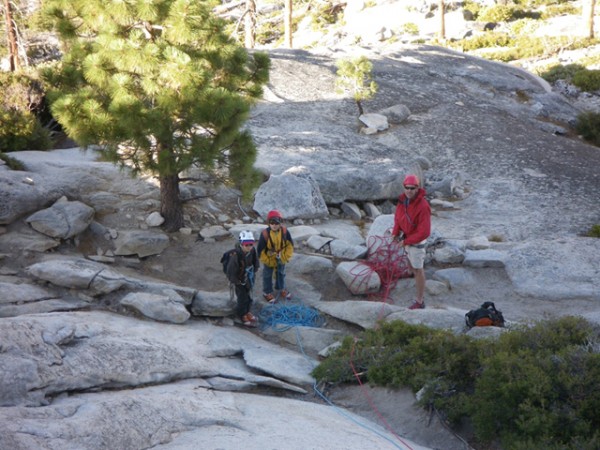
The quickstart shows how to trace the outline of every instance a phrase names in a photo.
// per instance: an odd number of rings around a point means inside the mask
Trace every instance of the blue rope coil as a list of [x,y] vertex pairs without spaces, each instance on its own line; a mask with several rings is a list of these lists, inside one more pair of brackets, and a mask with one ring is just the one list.
[[293,327],[299,326],[312,327],[321,327],[325,322],[324,317],[320,315],[318,311],[314,308],[309,307],[302,304],[295,304],[288,302],[276,303],[263,307],[259,315],[259,322],[263,328],[271,327],[277,331],[285,331]]

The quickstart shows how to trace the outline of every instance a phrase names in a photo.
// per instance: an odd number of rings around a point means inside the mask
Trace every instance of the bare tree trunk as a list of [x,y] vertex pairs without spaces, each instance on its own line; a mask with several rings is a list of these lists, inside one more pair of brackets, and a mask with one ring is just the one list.
[[445,40],[446,36],[445,35],[445,4],[444,0],[439,0],[438,6],[440,17],[440,25],[439,36],[441,40]]
[[180,198],[179,183],[179,178],[177,174],[173,175],[163,176],[159,177],[160,182],[161,214],[165,220],[163,227],[166,231],[171,232],[179,230],[183,225],[183,206]]
[[180,196],[179,183],[179,175],[176,169],[175,155],[169,147],[158,143],[157,146],[158,162],[160,169],[159,181],[160,183],[160,212],[165,221],[162,226],[166,231],[171,232],[179,230],[183,225],[183,208]]
[[595,6],[596,0],[589,0],[588,4],[589,10],[586,11],[586,8],[584,8],[584,13],[587,17],[588,31],[588,38],[593,39],[595,35],[594,30],[594,24]]
[[18,55],[18,47],[16,27],[12,17],[12,13],[10,0],[4,0],[4,5],[6,28],[7,40],[9,55],[10,71],[15,71],[20,67]]
[[255,44],[256,22],[256,5],[255,0],[246,0],[245,25],[245,47],[250,49],[254,48]]
[[364,110],[362,104],[360,100],[356,100],[355,102],[356,102],[359,112],[359,117],[363,115],[364,114]]
[[285,41],[287,48],[293,48],[292,41],[292,8],[293,10],[292,0],[285,0],[284,17]]

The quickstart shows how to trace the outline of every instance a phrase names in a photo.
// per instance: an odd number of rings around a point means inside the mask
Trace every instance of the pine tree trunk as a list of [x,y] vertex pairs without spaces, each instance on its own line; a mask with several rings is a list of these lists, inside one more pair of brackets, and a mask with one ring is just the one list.
[[445,4],[444,0],[439,0],[438,9],[439,9],[440,19],[440,25],[439,36],[441,40],[445,40]]
[[356,100],[356,102],[359,112],[359,117],[363,115],[364,113],[363,107],[361,102],[360,100]]
[[183,206],[180,198],[179,183],[179,179],[178,175],[167,175],[159,178],[160,182],[161,206],[161,214],[165,220],[163,227],[166,231],[171,232],[179,230],[183,225]]
[[285,42],[288,48],[292,48],[292,0],[285,0],[284,17]]
[[584,7],[585,12],[583,13],[587,15],[588,33],[588,38],[593,39],[595,35],[594,30],[594,24],[595,6],[596,0],[588,0],[588,8],[590,8],[586,11]]
[[249,49],[254,48],[255,44],[256,20],[256,5],[255,0],[246,0],[245,25],[245,47]]
[[17,35],[14,22],[12,16],[11,4],[10,0],[4,0],[4,7],[6,27],[7,42],[8,46],[9,56],[10,71],[12,72],[18,69],[20,65],[19,62],[18,54]]

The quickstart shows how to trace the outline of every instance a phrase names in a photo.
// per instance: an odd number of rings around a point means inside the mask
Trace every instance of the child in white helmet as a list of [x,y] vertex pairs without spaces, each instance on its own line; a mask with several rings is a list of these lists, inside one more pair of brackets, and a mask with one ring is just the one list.
[[250,311],[253,300],[252,297],[252,288],[254,284],[255,275],[259,267],[259,261],[256,250],[254,247],[255,240],[252,231],[242,231],[239,236],[239,242],[231,254],[227,263],[226,271],[227,277],[234,286],[237,300],[237,306],[236,313],[244,325],[249,326],[255,326],[257,323],[257,319]]

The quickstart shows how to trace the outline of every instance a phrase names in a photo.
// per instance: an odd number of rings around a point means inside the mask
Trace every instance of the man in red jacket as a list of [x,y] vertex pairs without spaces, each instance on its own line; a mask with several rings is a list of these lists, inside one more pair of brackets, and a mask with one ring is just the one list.
[[417,176],[409,173],[404,180],[404,192],[400,195],[395,213],[392,236],[406,251],[411,269],[414,275],[416,286],[416,300],[408,309],[421,309],[425,308],[424,298],[425,280],[424,262],[425,258],[425,243],[430,234],[431,224],[431,210],[428,202],[425,197],[426,193],[425,189],[419,187],[420,182]]

